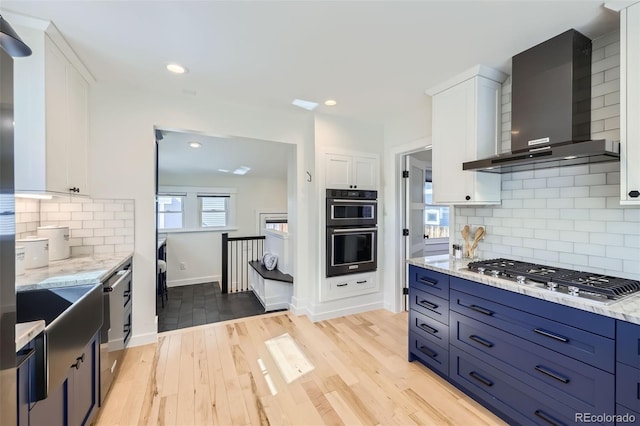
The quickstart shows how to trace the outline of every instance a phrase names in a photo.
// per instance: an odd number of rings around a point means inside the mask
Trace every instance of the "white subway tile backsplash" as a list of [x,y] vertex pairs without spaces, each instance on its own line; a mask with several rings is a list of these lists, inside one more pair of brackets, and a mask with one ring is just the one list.
[[574,221],[574,230],[584,232],[592,232],[601,233],[607,231],[607,223],[604,221],[579,220],[578,220]]
[[623,263],[623,272],[629,274],[629,278],[634,279],[638,276],[640,276],[640,261],[639,263],[637,259],[633,260],[624,260]]
[[624,244],[624,236],[619,234],[612,234],[604,232],[590,232],[589,235],[589,243],[595,245],[612,245],[619,246]]
[[557,230],[543,229],[535,229],[534,232],[534,236],[536,239],[547,240],[558,240],[559,238],[559,231]]
[[522,246],[527,248],[531,248],[537,250],[542,250],[546,249],[547,241],[542,239],[523,239],[523,243]]
[[[523,208],[526,209],[535,209],[544,208],[548,205],[545,199],[541,199],[533,198],[529,199],[523,200]],[[521,213],[529,214],[533,212],[534,211],[529,211],[525,210]],[[520,216],[518,215],[513,215],[516,216]]]
[[[42,200],[18,199],[16,201],[16,238],[23,238],[29,235],[35,235],[36,227],[47,225],[68,226],[70,230],[70,243],[72,256],[78,256],[105,253],[112,253],[116,247],[120,248],[124,251],[132,251],[134,243],[134,200],[94,200],[83,198]],[[105,206],[109,206],[110,211],[105,211]],[[117,230],[119,236],[115,235]],[[110,239],[107,243],[106,238]]]
[[619,91],[617,92],[613,92],[605,95],[604,98],[604,106],[608,106],[621,103],[620,102],[620,93]]
[[606,82],[614,80],[618,80],[619,82],[620,76],[620,66],[616,67],[605,70],[604,80]]
[[640,261],[640,249],[636,248],[625,247],[613,246],[606,246],[606,256],[612,258],[617,258],[625,260],[633,260]]
[[559,198],[560,196],[560,188],[541,188],[539,189],[535,189],[529,198],[534,198],[538,199],[545,198]]
[[589,256],[589,267],[600,268],[616,271],[623,271],[623,260],[615,258],[611,258],[598,256]]
[[588,197],[584,198],[577,198],[573,201],[576,208],[589,209],[601,209],[606,207],[606,198],[602,197]]
[[512,250],[512,255],[517,258],[524,260],[532,258],[534,254],[534,250],[532,248],[518,247],[513,247]]
[[516,181],[518,182],[522,182],[522,187],[526,189],[546,188],[547,184],[547,179],[545,178],[538,178],[536,179],[531,179],[523,181]]
[[590,209],[590,219],[597,221],[620,221],[624,220],[624,210],[620,209]]
[[577,186],[572,188],[560,188],[560,198],[580,198],[589,196],[589,186]]
[[574,185],[574,176],[561,176],[563,177],[558,177],[548,178],[547,181],[547,185],[549,188],[562,187],[573,187]]
[[565,241],[577,243],[589,243],[589,232],[578,231],[564,230],[560,230],[560,236],[559,241]]
[[133,243],[129,243],[131,244],[120,244],[122,245],[116,244],[115,247],[115,252],[130,252],[134,251],[134,247]]
[[562,241],[555,240],[557,241],[548,241],[547,244],[547,250],[552,251],[569,253],[573,253],[574,251],[574,243],[570,242]]
[[569,267],[578,268],[582,266],[588,266],[588,256],[579,254],[571,253],[559,253],[559,261],[565,264],[570,265]]
[[594,245],[585,244],[581,243],[574,243],[574,253],[587,255],[592,256],[606,256],[606,246]]
[[[555,198],[550,198],[546,200],[546,207],[549,208],[570,209],[574,208],[574,198],[561,198],[553,199]],[[565,214],[561,211],[561,215]]]
[[[640,222],[640,208],[626,208],[628,209],[624,209],[624,221],[629,222]],[[636,228],[640,226],[640,224],[635,224]],[[640,233],[637,229],[635,233]],[[632,224],[629,225],[633,226]]]
[[575,186],[601,185],[606,184],[607,174],[605,173],[601,173],[597,174],[588,174],[577,176],[575,176]]
[[555,177],[559,176],[559,168],[550,168],[546,169],[534,170],[534,177],[536,178]]

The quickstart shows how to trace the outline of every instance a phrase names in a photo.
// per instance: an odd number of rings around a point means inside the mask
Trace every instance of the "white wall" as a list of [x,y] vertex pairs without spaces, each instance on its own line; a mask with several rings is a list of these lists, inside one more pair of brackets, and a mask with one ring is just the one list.
[[[221,281],[221,232],[228,232],[231,237],[259,235],[257,211],[287,212],[287,181],[283,179],[267,179],[248,176],[223,176],[214,178],[194,175],[169,176],[162,174],[159,178],[160,185],[234,188],[236,192],[236,231],[167,232],[167,273],[168,287],[215,281]],[[181,270],[179,266],[182,261],[186,264],[186,269]]]
[[[156,341],[155,291],[156,257],[154,206],[154,161],[155,155],[154,126],[169,129],[203,132],[207,134],[236,136],[296,144],[297,169],[295,179],[295,197],[291,197],[297,204],[297,214],[301,219],[309,215],[304,171],[313,167],[305,162],[305,149],[313,149],[313,141],[309,139],[313,125],[312,114],[292,109],[284,111],[266,110],[220,103],[213,99],[166,93],[151,93],[127,90],[98,83],[92,88],[90,100],[89,177],[93,196],[99,198],[135,198],[135,257],[133,311],[133,346]],[[308,268],[303,257],[298,258],[294,275],[302,285],[313,285],[314,277],[307,277]],[[299,219],[298,235],[307,236],[313,225]],[[301,238],[299,246],[307,244],[306,238]]]

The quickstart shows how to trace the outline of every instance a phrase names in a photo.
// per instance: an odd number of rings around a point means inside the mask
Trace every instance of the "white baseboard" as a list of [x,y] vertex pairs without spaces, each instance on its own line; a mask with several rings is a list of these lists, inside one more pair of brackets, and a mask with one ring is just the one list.
[[158,334],[153,332],[141,335],[133,335],[129,341],[128,345],[129,349],[131,347],[146,345],[149,344],[153,344],[157,343]]
[[220,276],[205,276],[201,277],[198,277],[186,279],[176,280],[167,281],[167,287],[171,288],[172,287],[176,287],[190,285],[198,284],[217,281],[220,282]]
[[366,303],[364,304],[329,310],[317,312],[308,313],[307,315],[313,323],[314,322],[335,318],[343,316],[356,314],[373,310],[382,309],[384,308],[384,301],[378,301],[376,302]]

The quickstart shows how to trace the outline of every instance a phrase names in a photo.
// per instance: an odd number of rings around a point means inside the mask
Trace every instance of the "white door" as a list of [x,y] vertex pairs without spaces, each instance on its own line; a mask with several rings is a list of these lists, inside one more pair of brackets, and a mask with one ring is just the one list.
[[407,154],[406,158],[405,169],[409,171],[409,176],[406,180],[405,191],[406,196],[405,211],[405,222],[409,231],[409,235],[406,240],[407,248],[407,258],[421,257],[425,255],[425,243],[424,214],[425,205],[424,194],[425,172],[427,168],[427,163],[416,159]]

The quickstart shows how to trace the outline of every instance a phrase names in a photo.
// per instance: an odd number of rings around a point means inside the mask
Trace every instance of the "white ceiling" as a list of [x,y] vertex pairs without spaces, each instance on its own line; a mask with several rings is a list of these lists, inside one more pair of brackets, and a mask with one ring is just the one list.
[[[242,166],[252,169],[244,176],[258,178],[287,179],[288,153],[296,148],[289,144],[242,138],[230,138],[191,134],[169,131],[162,131],[163,137],[159,143],[158,162],[161,179],[163,174],[169,176],[184,175],[207,176],[211,178],[222,176],[243,178],[242,176],[234,175],[232,171]],[[196,149],[190,148],[188,143],[193,141],[201,142],[202,146]],[[221,172],[217,169],[227,169],[229,173]]]
[[[334,97],[339,105],[332,108],[321,106],[319,110],[349,118],[381,123],[424,107],[426,89],[478,63],[509,71],[510,56],[573,27],[593,38],[617,27],[618,15],[603,7],[603,1],[480,1],[147,1],[56,1],[1,0],[3,9],[53,21],[99,83],[124,85],[185,96],[213,97],[235,103],[288,110],[294,97],[318,102]],[[184,64],[191,72],[183,76],[169,75],[163,66],[172,61]]]

